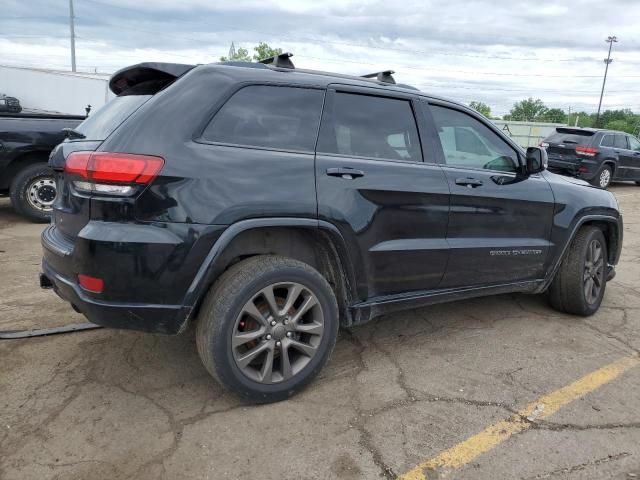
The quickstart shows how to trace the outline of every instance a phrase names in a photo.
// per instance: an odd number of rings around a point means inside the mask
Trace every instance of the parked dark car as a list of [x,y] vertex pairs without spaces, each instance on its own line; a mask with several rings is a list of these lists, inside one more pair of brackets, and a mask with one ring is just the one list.
[[109,87],[118,96],[76,129],[86,138],[66,140],[53,151],[49,164],[56,171],[59,191],[51,224],[43,233],[42,287],[50,288],[93,322],[111,327],[177,335],[195,321],[197,348],[207,370],[226,387],[257,402],[285,399],[307,384],[327,362],[336,340],[338,327],[358,325],[382,314],[436,303],[507,292],[548,293],[553,306],[563,312],[587,316],[597,311],[621,253],[623,223],[614,195],[578,180],[545,172],[546,154],[541,147],[524,151],[485,118],[465,106],[395,83],[389,71],[362,78],[294,68],[286,54],[260,64],[224,63],[207,65],[139,64],[115,73]]
[[11,113],[19,113],[23,110],[18,99],[14,97],[8,96],[0,93],[0,113],[8,112]]
[[581,178],[600,188],[606,189],[612,181],[634,181],[640,184],[640,140],[624,132],[600,129],[565,127],[558,127],[554,133],[543,141],[541,145],[547,149],[549,162],[549,169],[558,173],[567,174]]
[[0,196],[10,196],[13,206],[19,213],[33,221],[49,222],[53,203],[56,195],[56,187],[53,171],[48,167],[47,162],[51,150],[65,138],[64,128],[73,128],[83,121],[85,117],[41,112],[26,109],[20,113],[0,113]]

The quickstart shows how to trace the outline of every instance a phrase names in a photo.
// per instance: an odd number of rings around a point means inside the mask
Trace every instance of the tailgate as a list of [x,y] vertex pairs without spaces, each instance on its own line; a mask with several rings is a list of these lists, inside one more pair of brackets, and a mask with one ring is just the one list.
[[49,159],[49,164],[56,173],[57,181],[57,196],[53,206],[52,222],[55,226],[56,234],[72,243],[91,218],[91,194],[78,192],[64,173],[66,159],[71,153],[81,151],[96,151],[111,134],[159,91],[171,83],[177,78],[192,69],[193,65],[161,63],[142,63],[125,68],[115,73],[110,80],[109,87],[117,96],[104,105],[75,128],[71,135],[72,139],[65,141],[53,150]]
[[543,141],[548,145],[546,147],[549,159],[563,162],[576,163],[580,162],[582,158],[576,154],[576,146],[589,146],[593,139],[594,132],[589,130],[585,130],[577,128],[559,127],[554,134]]

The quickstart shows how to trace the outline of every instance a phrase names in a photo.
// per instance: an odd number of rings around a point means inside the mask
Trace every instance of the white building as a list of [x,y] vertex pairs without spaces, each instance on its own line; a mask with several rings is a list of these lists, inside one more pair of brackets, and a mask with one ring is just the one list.
[[85,106],[90,105],[93,112],[106,103],[114,95],[109,91],[108,84],[109,74],[74,73],[74,72],[27,68],[0,65],[0,93],[18,98],[23,108],[45,110],[78,115],[85,115]]

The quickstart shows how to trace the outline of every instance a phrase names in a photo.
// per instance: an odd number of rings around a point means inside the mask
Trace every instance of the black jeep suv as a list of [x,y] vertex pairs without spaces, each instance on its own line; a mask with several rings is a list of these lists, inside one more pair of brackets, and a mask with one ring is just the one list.
[[575,176],[589,181],[592,185],[605,189],[609,186],[611,181],[634,181],[640,184],[640,141],[627,133],[608,130],[584,128],[560,127],[550,136],[542,142],[541,146],[547,149],[550,170]]
[[390,72],[358,77],[295,69],[286,54],[259,64],[223,63],[206,65],[140,64],[117,72],[109,83],[117,97],[79,126],[75,135],[54,149],[49,163],[57,173],[58,191],[51,225],[43,233],[42,287],[51,287],[92,322],[111,327],[175,334],[196,321],[197,348],[207,370],[225,386],[257,402],[287,398],[308,383],[326,363],[335,343],[339,326],[357,325],[384,313],[436,303],[507,292],[549,293],[552,305],[564,312],[588,316],[598,309],[622,247],[622,220],[614,195],[582,182],[545,171],[546,153],[537,147],[524,152],[484,117],[462,105],[395,84]]

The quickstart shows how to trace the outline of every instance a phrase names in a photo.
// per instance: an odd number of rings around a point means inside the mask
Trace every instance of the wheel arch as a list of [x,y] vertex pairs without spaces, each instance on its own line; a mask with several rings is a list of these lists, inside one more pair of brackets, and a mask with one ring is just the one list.
[[274,254],[296,259],[308,264],[320,272],[327,280],[332,287],[338,301],[341,322],[346,325],[353,324],[349,307],[355,297],[355,283],[354,266],[349,258],[344,240],[336,227],[329,223],[314,219],[296,218],[266,218],[244,220],[229,226],[214,244],[189,288],[183,304],[191,307],[190,319],[195,317],[208,290],[220,275],[234,264],[247,258],[258,255]]
[[50,151],[46,150],[30,150],[21,153],[11,160],[5,168],[0,179],[0,189],[8,189],[11,185],[14,178],[24,168],[37,163],[47,163]]
[[623,231],[622,218],[605,215],[585,215],[576,221],[566,241],[560,254],[555,260],[540,291],[541,290],[546,290],[553,280],[560,265],[567,254],[570,246],[579,230],[585,226],[594,226],[600,229],[603,233],[607,243],[608,263],[614,265],[618,263],[620,257],[623,237]]
[[603,160],[601,169],[602,168],[606,165],[610,166],[612,170],[612,180],[615,175],[617,171],[617,160],[613,158],[609,157]]

